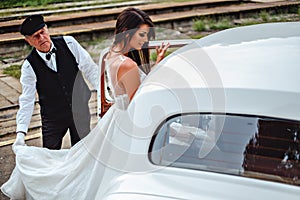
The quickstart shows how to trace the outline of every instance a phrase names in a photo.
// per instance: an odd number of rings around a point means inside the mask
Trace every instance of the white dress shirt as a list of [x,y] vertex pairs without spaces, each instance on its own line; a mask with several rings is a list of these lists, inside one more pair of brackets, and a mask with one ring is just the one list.
[[[22,93],[19,98],[19,109],[16,118],[17,127],[16,131],[22,131],[27,133],[30,122],[34,108],[34,105],[36,97],[36,83],[37,79],[35,74],[28,60],[25,60],[21,68],[21,75],[20,80],[22,87]],[[93,89],[98,89],[98,67],[92,59],[87,51],[71,36],[62,36],[66,42],[68,47],[73,54],[78,64],[78,67],[90,84],[92,85]],[[37,51],[38,53],[45,62],[48,67],[54,71],[57,71],[56,60],[56,54],[52,54],[49,62],[46,58],[46,53],[44,53]],[[50,51],[53,47],[53,43],[52,43]]]

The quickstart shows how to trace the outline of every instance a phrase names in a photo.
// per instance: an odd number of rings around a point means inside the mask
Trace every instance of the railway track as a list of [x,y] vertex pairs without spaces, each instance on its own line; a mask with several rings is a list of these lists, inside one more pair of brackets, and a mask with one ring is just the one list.
[[[155,4],[138,1],[132,1],[130,6],[135,6],[149,13],[156,26],[174,29],[184,26],[191,26],[193,19],[203,17],[218,17],[225,16],[235,18],[242,18],[251,14],[258,13],[264,10],[271,12],[283,12],[298,9],[300,5],[300,0],[292,1],[274,1],[265,3],[253,1],[223,0],[199,0],[195,1],[178,3],[163,3]],[[92,8],[92,5],[88,10],[85,6],[85,11],[78,11],[70,12],[70,8],[66,14],[56,14],[60,11],[45,11],[45,19],[49,27],[51,35],[72,35],[80,40],[86,40],[107,34],[111,35],[114,28],[116,16],[124,9],[124,5],[106,5],[107,8]],[[28,12],[24,12],[14,19],[0,20],[0,56],[10,52],[10,48],[18,49],[15,51],[21,51],[24,47],[25,43],[22,36],[16,31]],[[11,144],[14,141],[16,125],[15,119],[18,108],[14,98],[12,105],[4,107],[0,105],[0,147]],[[36,103],[27,138],[30,139],[40,137],[40,133],[41,125],[39,113],[39,105]],[[90,106],[92,115],[92,126],[96,125],[97,119],[96,113],[97,111],[97,104],[96,93],[94,92],[90,102]],[[8,94],[10,95],[17,99],[18,95]],[[41,11],[30,11],[31,14]]]
[[[39,11],[31,12],[30,14],[38,13],[42,14],[45,13],[45,19],[52,35],[72,35],[79,39],[79,41],[92,39],[107,36],[107,34],[111,35],[113,31],[117,15],[127,6],[135,6],[147,12],[151,17],[156,25],[162,27],[174,29],[183,26],[191,26],[193,19],[204,17],[213,17],[228,16],[234,18],[241,18],[251,14],[259,13],[263,10],[273,12],[284,12],[297,9],[300,4],[300,0],[278,1],[269,1],[262,2],[261,0],[253,1],[227,0],[195,0],[195,1],[175,3],[166,2],[160,3],[152,3],[149,0],[147,4],[140,1],[134,1],[129,4],[115,6],[101,9],[96,6],[91,6],[83,11],[73,8],[73,12],[69,8],[67,13],[63,13],[63,10],[57,11]],[[16,18],[10,20],[0,21],[0,54],[5,54],[9,48],[13,47],[20,50],[24,48],[25,43],[22,36],[19,34],[18,29],[26,14],[23,14]]]
[[39,13],[44,15],[45,16],[56,14],[57,15],[65,14],[77,12],[84,12],[94,10],[115,8],[127,6],[135,6],[145,4],[149,1],[125,1],[117,3],[110,3],[110,1],[83,1],[81,2],[72,2],[56,4],[44,7],[23,7],[8,9],[1,9],[0,12],[0,21],[17,20],[21,18],[24,18],[32,14],[34,14]]

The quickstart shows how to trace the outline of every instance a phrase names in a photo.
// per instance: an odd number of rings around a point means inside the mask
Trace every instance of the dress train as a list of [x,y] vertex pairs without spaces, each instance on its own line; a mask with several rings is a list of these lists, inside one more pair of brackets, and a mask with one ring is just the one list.
[[[57,150],[51,150],[44,148],[29,146],[22,146],[18,145],[13,147],[16,157],[16,165],[8,181],[2,185],[1,189],[3,193],[12,199],[34,199],[39,200],[76,199],[80,200],[85,199],[98,199],[95,197],[105,193],[106,188],[110,186],[103,182],[103,176],[108,176],[103,172],[108,169],[105,161],[109,159],[109,148],[107,148],[110,144],[116,131],[117,124],[125,111],[117,108],[114,104],[98,123],[96,126],[85,138],[69,149]],[[121,172],[110,169],[115,172],[109,174],[110,177]]]

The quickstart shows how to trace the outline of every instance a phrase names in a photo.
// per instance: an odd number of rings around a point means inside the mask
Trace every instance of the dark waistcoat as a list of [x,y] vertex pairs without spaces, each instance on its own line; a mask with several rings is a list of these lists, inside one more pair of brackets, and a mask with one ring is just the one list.
[[55,116],[56,118],[69,117],[73,112],[85,114],[89,113],[88,103],[91,93],[83,78],[81,73],[78,68],[78,65],[74,56],[68,47],[65,41],[62,37],[54,37],[52,40],[57,50],[56,55],[57,72],[53,71],[46,65],[44,60],[40,57],[34,48],[27,59],[31,65],[36,75],[37,79],[36,87],[38,94],[42,117],[50,117]]

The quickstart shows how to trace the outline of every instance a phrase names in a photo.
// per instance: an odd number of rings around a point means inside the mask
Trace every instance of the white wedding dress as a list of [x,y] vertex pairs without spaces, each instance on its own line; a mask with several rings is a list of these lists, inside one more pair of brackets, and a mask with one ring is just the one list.
[[[106,62],[111,80],[115,102],[112,106],[98,123],[96,127],[83,139],[70,149],[54,150],[50,150],[45,148],[30,146],[14,145],[13,150],[16,155],[16,165],[9,180],[0,187],[3,193],[12,199],[58,200],[73,199],[83,200],[100,199],[110,185],[106,180],[112,179],[117,174],[121,173],[119,169],[107,165],[114,158],[110,156],[112,151],[111,145],[117,132],[116,128],[126,113],[126,109],[129,101],[124,89],[116,83],[116,74],[121,63],[126,59],[130,59],[119,54],[107,59]],[[113,173],[104,173],[108,166]],[[141,75],[142,80],[146,75]]]

